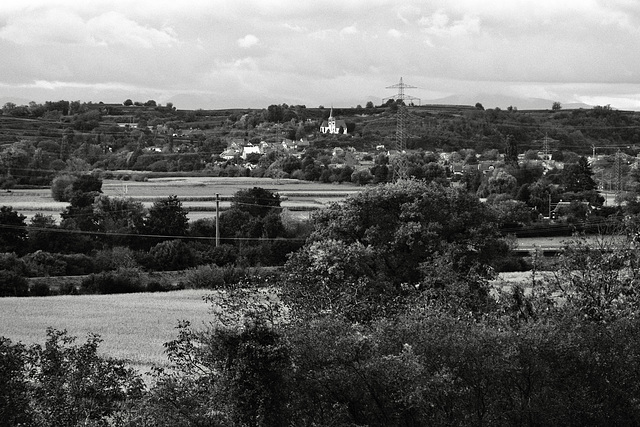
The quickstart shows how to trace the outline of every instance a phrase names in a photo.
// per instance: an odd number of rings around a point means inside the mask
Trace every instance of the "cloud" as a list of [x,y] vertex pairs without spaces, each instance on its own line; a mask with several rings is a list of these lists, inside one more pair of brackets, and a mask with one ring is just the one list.
[[123,45],[148,49],[154,47],[168,47],[178,42],[174,32],[171,28],[156,29],[141,25],[117,12],[109,12],[86,21],[86,29],[90,38],[99,44],[110,45]]
[[299,33],[305,32],[308,30],[304,27],[302,27],[298,25],[288,24],[290,23],[286,23],[285,22],[284,27],[292,31]]
[[355,25],[350,25],[352,26],[345,27],[340,30],[340,35],[342,36],[353,35],[358,33],[358,31]]
[[145,48],[169,46],[177,42],[175,34],[171,28],[157,29],[142,25],[118,12],[107,12],[86,20],[76,13],[66,10],[50,9],[36,11],[27,16],[20,14],[7,19],[7,23],[0,31],[0,38],[18,44],[26,46],[43,45],[116,45]]
[[390,36],[394,38],[398,38],[402,37],[402,33],[399,31],[395,29],[389,29],[387,33]]
[[247,35],[237,40],[238,45],[243,48],[249,48],[259,43],[259,39],[255,36],[251,34],[247,34]]
[[460,19],[452,21],[444,11],[438,11],[430,16],[421,18],[419,22],[423,27],[423,31],[428,34],[440,37],[459,37],[480,32],[480,18],[464,14],[465,15]]

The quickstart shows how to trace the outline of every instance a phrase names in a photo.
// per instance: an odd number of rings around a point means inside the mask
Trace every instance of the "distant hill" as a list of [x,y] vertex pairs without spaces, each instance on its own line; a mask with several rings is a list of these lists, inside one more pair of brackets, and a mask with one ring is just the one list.
[[18,105],[28,105],[31,100],[23,99],[25,98],[11,97],[0,97],[0,107],[4,106],[5,104],[10,102],[15,104]]
[[[537,109],[551,109],[554,100],[539,98],[523,98],[512,96],[508,96],[496,94],[484,94],[457,95],[424,101],[421,103],[436,104],[461,105],[474,105],[478,102],[482,104],[485,109],[494,108],[498,107],[502,109],[507,109],[510,105],[520,110]],[[572,109],[583,108],[588,109],[594,107],[590,105],[582,103],[563,103],[562,106],[565,109]]]

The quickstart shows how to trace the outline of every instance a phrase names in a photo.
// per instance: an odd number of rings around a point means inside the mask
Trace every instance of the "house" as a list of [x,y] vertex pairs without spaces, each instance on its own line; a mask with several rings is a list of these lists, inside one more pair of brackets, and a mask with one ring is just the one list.
[[241,157],[245,160],[249,154],[262,154],[260,146],[249,143],[249,144],[243,146],[242,153]]
[[234,149],[226,149],[228,150],[224,150],[220,155],[220,157],[226,160],[232,160],[238,153],[239,155],[239,151]]
[[331,107],[330,115],[328,120],[323,121],[320,127],[320,132],[327,134],[327,133],[332,134],[347,134],[347,126],[345,120],[336,120],[333,116],[333,111]]

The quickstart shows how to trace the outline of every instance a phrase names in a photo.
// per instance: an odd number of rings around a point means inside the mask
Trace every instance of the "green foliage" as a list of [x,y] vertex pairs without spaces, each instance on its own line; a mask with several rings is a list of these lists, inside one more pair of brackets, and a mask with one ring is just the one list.
[[63,234],[53,231],[58,229],[58,225],[52,215],[45,215],[39,212],[32,217],[28,227],[28,244],[30,252],[35,252],[39,250],[50,252],[60,252],[64,250],[60,243],[60,238],[63,238]]
[[155,202],[149,211],[144,223],[145,234],[158,235],[160,240],[166,240],[170,236],[186,236],[188,227],[187,211],[182,208],[182,203],[174,194],[166,198]]
[[150,249],[149,254],[153,260],[153,267],[157,270],[181,270],[193,266],[194,258],[189,246],[181,240],[167,240],[157,244]]
[[0,270],[0,297],[18,297],[27,296],[29,292],[28,283],[26,279],[21,275],[11,270]]
[[594,321],[609,321],[621,318],[635,318],[640,312],[640,294],[639,290],[640,278],[640,258],[637,253],[635,236],[630,229],[629,233],[606,236],[597,236],[588,241],[584,236],[577,236],[567,244],[559,258],[552,285],[584,318]]
[[15,252],[20,253],[27,247],[27,232],[25,220],[25,216],[13,210],[13,208],[8,206],[2,206],[0,209],[0,252]]
[[81,290],[83,293],[96,294],[109,294],[128,293],[152,291],[163,291],[170,290],[171,286],[167,283],[160,283],[152,281],[138,269],[134,268],[120,268],[114,271],[109,271],[90,275],[84,279],[81,284]]
[[108,246],[117,245],[123,245],[132,244],[135,238],[134,236],[122,236],[122,234],[127,235],[132,235],[140,233],[143,230],[145,210],[141,202],[137,202],[129,198],[113,198],[106,196],[98,196],[93,203],[93,219],[96,224],[96,228],[100,231],[108,233],[118,234],[101,240]]
[[184,280],[186,288],[201,289],[215,289],[222,288],[225,284],[223,270],[216,265],[208,264],[189,269],[185,274]]
[[249,213],[253,217],[264,217],[275,210],[273,209],[280,207],[280,198],[279,194],[260,187],[254,187],[250,189],[240,190],[235,193],[232,202],[232,207],[238,210]]
[[22,344],[13,344],[8,338],[0,337],[0,418],[6,426],[31,425],[33,419],[30,409],[29,386],[27,371],[27,348]]
[[[284,297],[302,315],[329,311],[341,314],[352,320],[365,321],[392,314],[426,290],[451,287],[451,291],[431,293],[443,297],[454,293],[471,300],[465,305],[480,310],[486,303],[488,292],[484,279],[491,276],[491,265],[508,253],[508,245],[502,241],[496,229],[494,213],[477,199],[464,192],[418,181],[410,181],[371,188],[349,198],[341,205],[333,205],[315,216],[315,229],[306,245],[292,256],[285,266]],[[457,292],[459,286],[466,290]]]
[[593,173],[585,157],[580,157],[577,163],[567,165],[563,171],[562,176],[562,182],[566,192],[580,192],[592,190],[598,188],[592,177]]
[[75,339],[64,332],[48,328],[46,346],[34,345],[30,350],[30,363],[33,369],[30,373],[30,378],[33,382],[32,401],[34,417],[38,426],[75,426],[85,422],[104,423],[113,413],[119,409],[119,405],[130,398],[139,397],[144,387],[140,377],[120,360],[108,359],[98,356],[98,347],[101,341],[97,335],[90,335],[85,343],[79,346],[74,344]]

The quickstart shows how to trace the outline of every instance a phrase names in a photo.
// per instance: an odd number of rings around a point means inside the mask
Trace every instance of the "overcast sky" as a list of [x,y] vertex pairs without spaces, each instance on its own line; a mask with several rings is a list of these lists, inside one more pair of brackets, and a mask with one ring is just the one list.
[[550,99],[566,104],[576,102],[640,110],[640,1],[636,0],[286,0],[171,0],[1,0],[0,9],[0,98],[13,97],[40,102],[58,99],[111,102],[155,100],[163,104],[171,100],[179,108],[263,107],[277,103],[346,107],[382,99],[397,93],[388,87],[403,78],[405,83],[416,87],[405,92],[426,102],[451,95],[470,96],[480,102],[489,94]]

